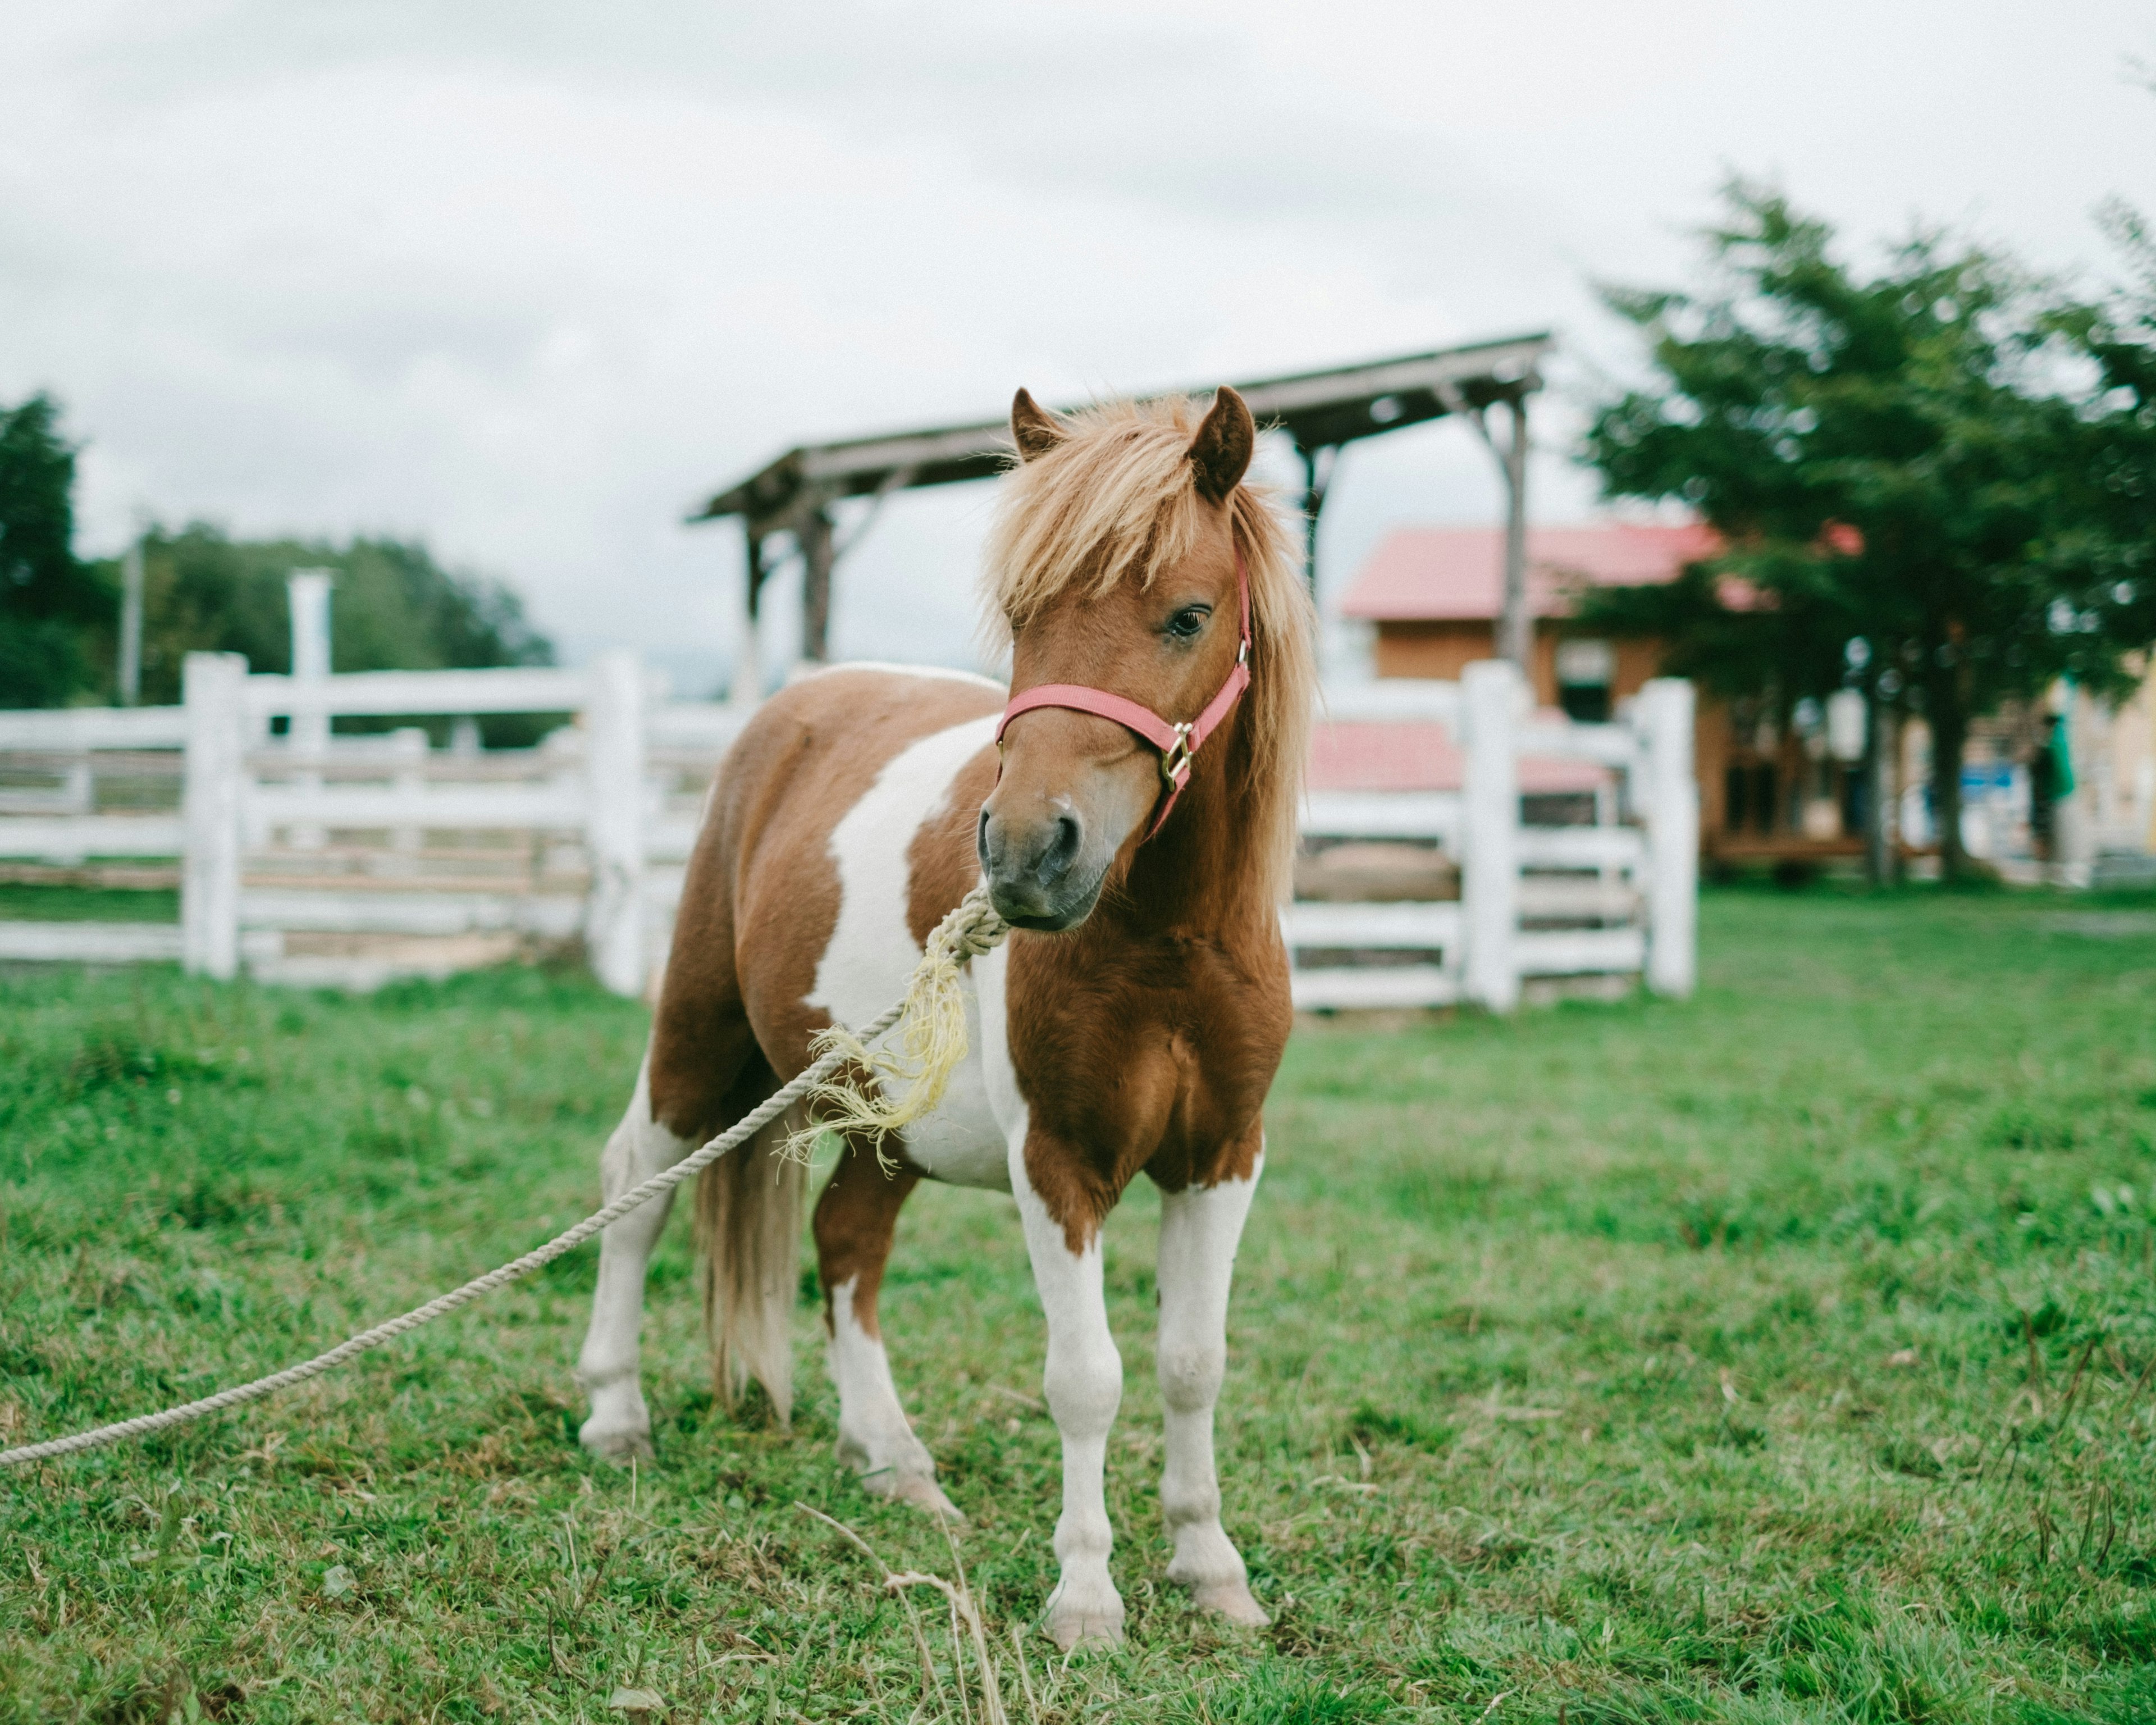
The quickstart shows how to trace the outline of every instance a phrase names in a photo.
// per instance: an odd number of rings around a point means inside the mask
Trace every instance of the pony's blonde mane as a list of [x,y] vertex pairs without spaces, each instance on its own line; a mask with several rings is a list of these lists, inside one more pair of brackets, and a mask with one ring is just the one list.
[[[983,585],[988,627],[996,644],[1074,586],[1102,594],[1127,579],[1144,587],[1199,548],[1206,515],[1188,456],[1205,405],[1178,396],[1150,402],[1109,401],[1062,418],[1063,443],[1006,475],[986,551]],[[1233,529],[1249,575],[1253,614],[1252,680],[1241,724],[1250,747],[1245,795],[1252,830],[1269,837],[1263,859],[1275,897],[1285,896],[1298,831],[1302,778],[1317,690],[1314,614],[1301,575],[1300,536],[1282,521],[1271,490],[1240,485],[1230,498]]]

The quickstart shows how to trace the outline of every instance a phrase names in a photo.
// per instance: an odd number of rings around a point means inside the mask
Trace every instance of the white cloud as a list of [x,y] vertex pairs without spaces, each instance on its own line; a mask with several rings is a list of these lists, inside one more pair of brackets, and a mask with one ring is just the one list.
[[[1248,375],[1556,324],[1573,357],[1539,413],[1554,446],[1577,421],[1581,380],[1625,356],[1583,280],[1676,277],[1725,172],[1768,172],[1859,236],[1898,232],[1918,213],[1971,223],[2050,268],[2099,263],[2088,208],[2114,191],[2156,204],[2156,102],[2121,75],[2125,54],[2156,50],[2156,30],[2125,4],[1732,5],[1702,0],[1307,6],[1204,0],[1101,3],[584,6],[114,0],[28,11],[0,83],[0,399],[50,386],[84,437],[84,541],[109,548],[138,504],[257,531],[424,532],[448,557],[509,576],[574,651],[628,640],[708,688],[731,655],[736,535],[680,524],[691,501],[797,439],[992,413],[1021,380],[1048,397]],[[977,490],[896,501],[840,573],[840,649],[963,659],[983,498]],[[1324,557],[1344,572],[1390,521],[1494,514],[1488,461],[1458,428],[1431,428],[1352,450],[1327,512]],[[1589,488],[1553,447],[1535,479],[1546,517],[1586,507]]]

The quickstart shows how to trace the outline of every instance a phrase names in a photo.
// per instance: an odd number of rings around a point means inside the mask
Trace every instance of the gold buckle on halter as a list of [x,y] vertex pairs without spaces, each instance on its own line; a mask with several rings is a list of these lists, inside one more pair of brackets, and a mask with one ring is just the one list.
[[1194,750],[1190,737],[1194,726],[1188,722],[1173,726],[1177,736],[1174,742],[1161,757],[1161,772],[1164,782],[1173,788],[1179,783],[1178,775],[1188,772]]

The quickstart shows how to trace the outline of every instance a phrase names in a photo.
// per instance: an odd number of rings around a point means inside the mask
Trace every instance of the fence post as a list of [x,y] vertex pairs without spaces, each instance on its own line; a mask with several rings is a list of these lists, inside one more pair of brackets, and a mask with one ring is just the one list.
[[640,994],[646,982],[644,951],[644,675],[636,654],[619,649],[602,655],[592,665],[592,693],[586,713],[587,840],[591,856],[592,882],[585,932],[588,957],[596,976],[610,992],[632,997]]
[[1699,807],[1694,764],[1694,688],[1688,680],[1658,677],[1643,685],[1635,706],[1635,724],[1645,749],[1643,813],[1646,823],[1650,885],[1647,984],[1655,993],[1683,999],[1692,994],[1696,980]]
[[[291,671],[295,696],[315,688],[331,674],[331,595],[334,571],[322,567],[290,571],[287,577],[290,634]],[[331,716],[326,708],[313,705],[290,714],[287,742],[293,752],[317,763],[293,775],[295,788],[319,791],[324,782],[319,766],[330,747]],[[320,849],[327,843],[326,830],[311,822],[290,829],[286,839],[295,849]]]
[[[396,791],[417,801],[424,796],[430,739],[424,727],[401,726],[390,733],[389,746],[397,763],[393,782]],[[415,857],[424,846],[424,829],[415,824],[398,826],[391,831],[390,843],[393,851]]]
[[182,804],[183,834],[182,944],[185,970],[228,981],[238,973],[242,808],[246,729],[244,693],[248,662],[241,655],[194,652],[184,659],[182,685],[186,732]]
[[1466,754],[1463,804],[1466,831],[1462,861],[1462,918],[1466,939],[1465,992],[1467,999],[1495,1012],[1510,1012],[1517,1004],[1520,983],[1514,941],[1517,926],[1517,870],[1516,835],[1519,814],[1516,733],[1522,687],[1518,670],[1507,660],[1470,663],[1463,672],[1462,712]]

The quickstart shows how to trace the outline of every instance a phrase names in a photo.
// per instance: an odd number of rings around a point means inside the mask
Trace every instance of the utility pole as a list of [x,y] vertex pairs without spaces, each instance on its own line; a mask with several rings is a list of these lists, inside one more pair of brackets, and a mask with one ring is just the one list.
[[138,516],[135,535],[122,559],[123,587],[118,643],[117,685],[119,703],[125,707],[139,705],[144,618],[144,544],[147,531],[146,523]]

